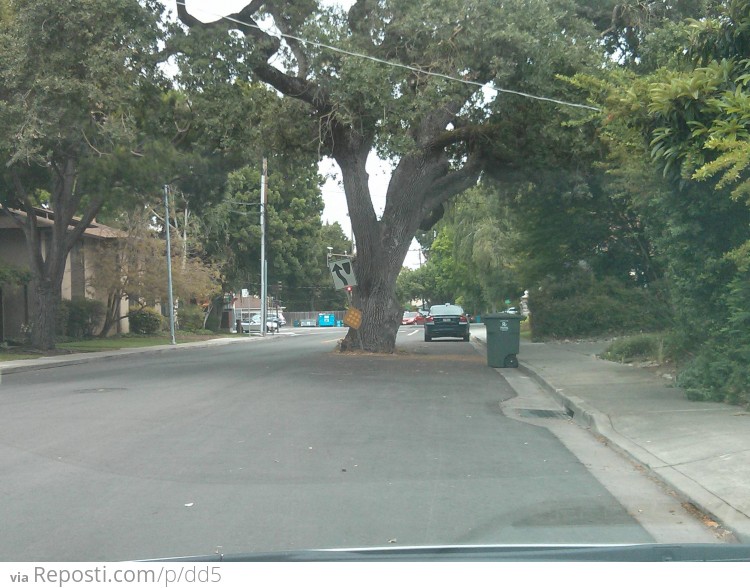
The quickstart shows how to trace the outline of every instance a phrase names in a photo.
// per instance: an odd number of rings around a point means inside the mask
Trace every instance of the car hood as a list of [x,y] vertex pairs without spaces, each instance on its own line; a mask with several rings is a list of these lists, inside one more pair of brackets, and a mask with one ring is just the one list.
[[685,543],[679,544],[552,545],[493,545],[398,547],[326,549],[228,554],[220,554],[148,561],[174,562],[189,561],[225,562],[370,562],[448,562],[453,561],[476,562],[529,562],[533,561],[554,562],[650,562],[665,561],[688,562],[722,562],[737,561],[750,562],[750,545]]

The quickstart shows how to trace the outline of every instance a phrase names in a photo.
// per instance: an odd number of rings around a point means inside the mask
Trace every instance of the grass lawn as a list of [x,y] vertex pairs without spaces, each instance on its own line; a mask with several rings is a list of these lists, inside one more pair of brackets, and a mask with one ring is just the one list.
[[[90,339],[57,343],[55,352],[43,353],[23,348],[14,348],[0,349],[0,361],[8,361],[24,359],[34,359],[46,356],[62,355],[70,353],[103,351],[146,347],[171,344],[171,337],[167,334],[150,335],[137,335],[115,336],[103,339]],[[177,333],[175,339],[177,344],[196,342],[225,337],[234,337],[238,335],[218,333],[205,334]]]
[[44,356],[40,353],[35,353],[24,350],[2,349],[0,352],[0,362],[6,361],[10,361],[30,359],[36,359]]

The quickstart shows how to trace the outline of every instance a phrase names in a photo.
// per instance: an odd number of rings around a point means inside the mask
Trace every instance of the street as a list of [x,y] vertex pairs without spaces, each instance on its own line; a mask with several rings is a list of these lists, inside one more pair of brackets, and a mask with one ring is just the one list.
[[[281,334],[220,346],[136,354],[108,360],[4,376],[0,388],[0,558],[4,561],[105,561],[316,548],[513,543],[637,543],[654,541],[653,530],[598,477],[570,449],[584,444],[581,431],[555,435],[555,429],[509,417],[501,406],[519,395],[497,371],[487,367],[484,355],[474,344],[446,339],[424,344],[420,328],[402,328],[399,336],[399,351],[392,356],[336,353],[335,346],[344,329],[283,329]],[[621,487],[630,474],[628,463],[600,456]]]

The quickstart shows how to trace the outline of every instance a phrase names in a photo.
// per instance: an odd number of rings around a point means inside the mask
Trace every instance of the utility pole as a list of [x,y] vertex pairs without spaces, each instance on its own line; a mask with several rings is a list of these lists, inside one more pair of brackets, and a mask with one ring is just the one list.
[[170,225],[169,220],[170,216],[169,209],[169,186],[165,184],[164,189],[165,219],[166,241],[167,274],[168,276],[168,294],[169,314],[171,345],[176,345],[175,334],[175,320],[173,295],[172,272],[171,256]]
[[266,246],[266,234],[265,236],[266,227],[265,210],[267,198],[266,189],[267,167],[267,159],[263,158],[262,166],[261,185],[260,212],[261,238],[261,291],[260,295],[261,299],[261,321],[260,330],[261,336],[265,336],[267,327],[267,266],[265,246]]

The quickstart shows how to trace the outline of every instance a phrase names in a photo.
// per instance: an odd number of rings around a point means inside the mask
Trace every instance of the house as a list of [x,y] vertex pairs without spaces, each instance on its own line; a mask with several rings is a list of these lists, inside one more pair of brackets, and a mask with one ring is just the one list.
[[[221,322],[221,328],[235,329],[236,320],[244,321],[248,321],[253,315],[260,314],[262,306],[260,297],[253,295],[249,295],[246,290],[238,294],[229,294],[225,296]],[[269,296],[267,299],[267,312],[268,316],[275,316],[283,319],[283,312],[286,308],[280,305]]]
[[[107,292],[94,292],[89,283],[92,270],[91,257],[96,254],[96,244],[103,240],[116,239],[123,235],[120,231],[94,221],[86,230],[68,255],[62,287],[62,297],[69,300],[76,297],[83,297],[107,302]],[[31,284],[0,284],[0,341],[20,340],[29,324],[33,322],[34,302]],[[13,214],[19,217],[26,217],[26,212],[19,210],[3,210],[0,214],[0,264],[21,269],[31,269],[24,232],[8,214]],[[42,208],[36,208],[38,230],[43,246],[49,240],[54,219],[54,211]],[[127,318],[118,323],[117,333],[128,332]],[[128,300],[124,298],[121,302],[122,315],[127,314]]]

